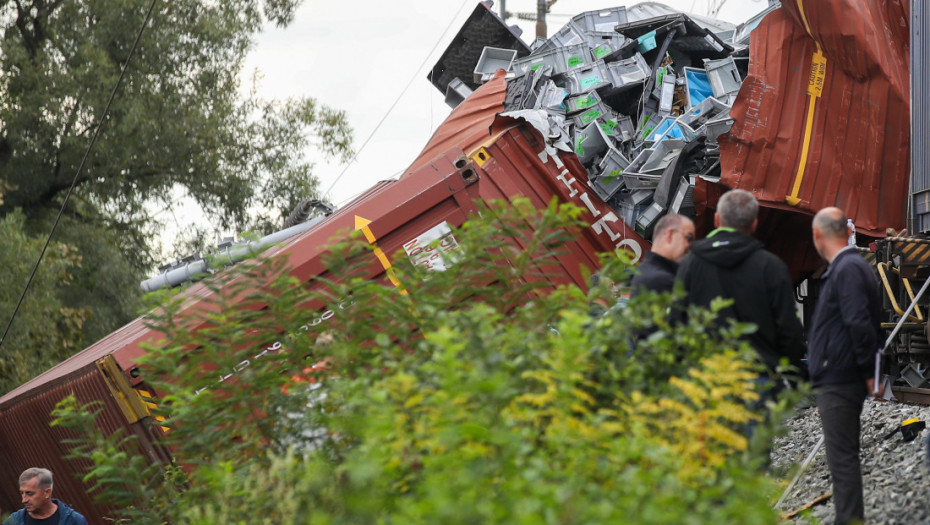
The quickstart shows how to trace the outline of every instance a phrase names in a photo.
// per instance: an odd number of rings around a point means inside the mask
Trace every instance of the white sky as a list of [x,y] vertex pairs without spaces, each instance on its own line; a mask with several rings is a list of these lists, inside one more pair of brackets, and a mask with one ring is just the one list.
[[[324,192],[330,188],[329,199],[339,206],[380,180],[395,178],[412,163],[436,128],[450,112],[443,96],[425,77],[474,8],[478,0],[408,0],[401,2],[378,0],[335,1],[327,0],[305,0],[291,25],[285,29],[267,28],[250,55],[242,78],[249,78],[257,68],[261,75],[260,92],[263,97],[280,99],[297,96],[310,96],[327,105],[345,110],[355,134],[354,148],[359,156],[348,166],[318,160],[316,172]],[[558,0],[552,7],[547,22],[549,35],[553,34],[573,16],[582,12],[638,3],[589,0]],[[716,18],[739,24],[768,6],[766,0],[725,0]],[[665,4],[685,12],[705,14],[722,0],[666,0]],[[507,12],[535,13],[537,0],[506,0]],[[535,39],[535,23],[511,18],[507,24],[523,27],[523,40],[529,43]],[[358,150],[384,117],[384,122],[364,149]],[[500,3],[496,2],[493,10],[500,13]],[[387,113],[396,100],[396,108]],[[401,96],[411,79],[409,89]]]

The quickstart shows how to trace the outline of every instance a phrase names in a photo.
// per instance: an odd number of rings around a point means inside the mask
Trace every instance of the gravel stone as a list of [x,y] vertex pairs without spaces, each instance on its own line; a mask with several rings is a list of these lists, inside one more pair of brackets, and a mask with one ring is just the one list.
[[[912,442],[903,442],[900,432],[887,439],[887,435],[905,420],[916,418],[930,424],[930,406],[909,405],[893,402],[869,399],[865,403],[861,417],[860,458],[862,467],[866,523],[870,524],[907,525],[930,524],[930,466],[927,455],[927,441],[930,429],[922,431]],[[821,438],[822,430],[818,412],[814,405],[798,408],[795,416],[786,421],[787,434],[775,439],[772,454],[772,472],[783,473],[785,488]],[[778,509],[785,514],[795,510],[823,495],[833,491],[823,445]],[[833,524],[835,516],[832,498],[811,508],[808,515],[825,524]],[[816,523],[804,516],[796,516],[788,522],[798,524]]]

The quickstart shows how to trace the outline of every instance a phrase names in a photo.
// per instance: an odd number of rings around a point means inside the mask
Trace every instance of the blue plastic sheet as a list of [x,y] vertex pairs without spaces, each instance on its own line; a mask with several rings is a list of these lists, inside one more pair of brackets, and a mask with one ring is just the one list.
[[678,123],[673,119],[664,119],[653,131],[653,133],[649,136],[649,140],[660,142],[666,138],[687,139]]
[[684,68],[687,85],[688,97],[692,107],[700,103],[707,98],[713,96],[713,91],[707,73],[702,69]]

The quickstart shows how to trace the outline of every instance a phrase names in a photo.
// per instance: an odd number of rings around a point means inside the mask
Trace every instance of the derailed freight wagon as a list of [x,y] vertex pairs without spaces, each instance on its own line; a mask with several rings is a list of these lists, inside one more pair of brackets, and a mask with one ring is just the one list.
[[[264,257],[288,256],[291,274],[306,283],[326,272],[323,260],[330,242],[364,226],[388,259],[405,255],[404,245],[422,237],[430,239],[435,231],[461,226],[478,203],[523,196],[542,209],[554,198],[579,205],[589,226],[569,245],[557,268],[546,268],[553,285],[572,284],[583,286],[586,273],[598,267],[597,254],[621,246],[639,255],[649,244],[630,230],[586,185],[586,174],[573,155],[549,152],[541,134],[525,122],[496,118],[506,91],[506,82],[501,77],[485,86],[474,98],[453,113],[409,171],[399,180],[382,182],[331,215],[263,253]],[[0,480],[0,509],[16,509],[20,504],[14,481],[23,469],[41,464],[56,472],[56,495],[84,512],[91,523],[103,524],[113,509],[95,504],[78,477],[89,465],[65,458],[70,450],[62,441],[74,435],[67,429],[49,427],[51,411],[56,403],[73,392],[81,404],[96,400],[103,403],[99,426],[106,433],[122,428],[138,437],[139,451],[155,463],[169,460],[169,451],[158,444],[161,431],[148,408],[159,400],[135,365],[142,352],[141,344],[155,342],[161,335],[145,326],[145,318],[140,318],[0,398]],[[185,311],[195,313],[209,293],[203,284],[194,284],[181,293],[187,300]],[[386,279],[385,263],[374,256],[365,271],[370,279]],[[307,319],[326,318],[339,313],[307,311]]]
[[857,226],[860,246],[904,227],[910,174],[909,1],[836,0],[815,2],[795,1],[777,2],[739,26],[677,11],[655,1],[578,14],[547,40],[528,46],[485,4],[479,5],[428,76],[453,106],[488,79],[491,71],[504,70],[510,84],[503,114],[532,115],[550,141],[574,152],[587,170],[590,187],[647,239],[657,219],[668,212],[694,216],[699,234],[709,232],[717,199],[726,189],[737,188],[753,192],[762,206],[757,237],[787,262],[798,283],[822,265],[810,238],[810,220],[814,212],[826,206],[841,206]]
[[[580,206],[588,225],[570,246],[551,282],[584,285],[584,268],[597,268],[597,253],[623,248],[638,256],[648,249],[649,225],[668,210],[691,213],[706,232],[718,196],[729,187],[754,191],[764,208],[757,236],[788,262],[798,280],[820,266],[810,242],[810,213],[828,204],[845,207],[860,229],[860,244],[903,225],[908,175],[908,90],[900,84],[906,75],[908,12],[905,2],[836,1],[826,2],[790,2],[738,28],[684,16],[654,2],[577,16],[578,22],[532,48],[524,44],[482,3],[471,16],[486,41],[461,32],[429,77],[438,88],[462,100],[399,181],[381,182],[346,206],[263,254],[268,257],[288,255],[291,273],[305,283],[322,274],[328,242],[363,226],[387,256],[372,260],[366,270],[371,279],[386,279],[385,266],[410,242],[462,224],[477,202],[524,196],[540,208],[554,198]],[[0,398],[0,477],[0,509],[14,509],[20,504],[13,481],[23,468],[44,464],[57,472],[56,494],[84,512],[93,523],[102,523],[112,509],[95,505],[76,476],[88,466],[66,459],[68,431],[47,426],[54,403],[72,392],[84,403],[95,400],[103,402],[102,431],[124,428],[139,437],[139,452],[154,462],[169,459],[147,405],[158,401],[135,366],[144,344],[159,337],[139,319]],[[705,59],[726,61],[732,57],[743,84],[723,85],[719,101],[730,106],[729,115],[717,114],[723,126],[704,138],[704,149],[681,144],[704,124],[685,113],[697,106],[676,96],[677,79],[700,74]],[[590,62],[545,78],[580,91],[568,102],[567,92],[541,91],[546,68],[536,67],[540,55],[558,56],[561,45],[574,47]],[[475,71],[485,45],[512,49],[523,67],[519,76],[513,71]],[[196,312],[209,291],[197,283],[183,292],[189,312]],[[646,148],[657,157],[651,171],[621,163]],[[307,311],[308,320],[339,313]],[[639,112],[640,104],[655,110],[656,118]],[[601,116],[578,104],[600,105]],[[859,14],[853,26],[844,15],[851,12]],[[659,211],[648,212],[659,196]]]

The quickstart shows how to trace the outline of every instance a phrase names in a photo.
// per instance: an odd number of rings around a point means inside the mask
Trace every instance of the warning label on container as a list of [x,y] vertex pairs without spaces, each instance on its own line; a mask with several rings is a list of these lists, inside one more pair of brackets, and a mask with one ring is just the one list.
[[443,271],[455,262],[455,252],[460,248],[447,222],[443,222],[431,228],[419,236],[403,245],[404,249],[415,265],[433,271]]
[[825,81],[826,67],[826,58],[819,48],[813,54],[810,67],[808,92],[811,96],[818,97],[822,96]]

